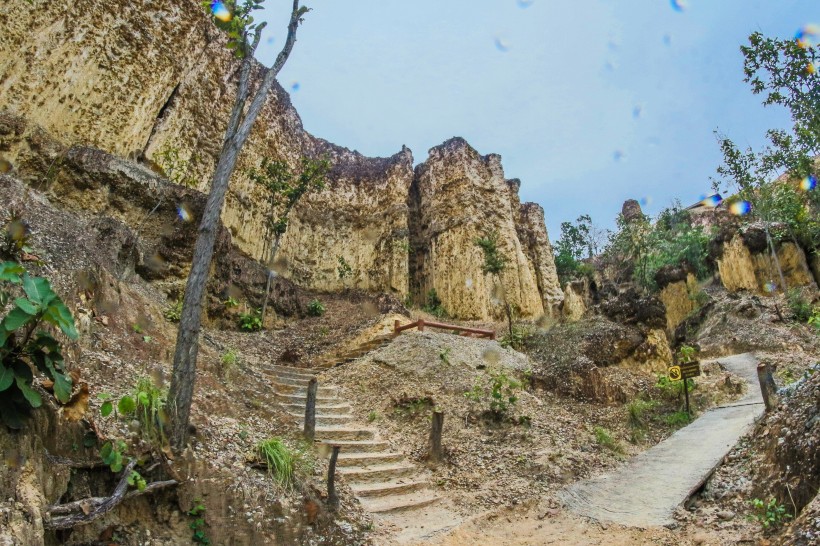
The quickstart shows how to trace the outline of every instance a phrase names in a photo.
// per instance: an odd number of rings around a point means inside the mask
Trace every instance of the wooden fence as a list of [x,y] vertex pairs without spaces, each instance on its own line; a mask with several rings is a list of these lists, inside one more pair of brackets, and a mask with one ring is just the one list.
[[401,325],[399,319],[394,322],[394,332],[398,334],[403,331],[415,328],[423,332],[425,327],[456,331],[459,335],[468,336],[475,336],[480,338],[495,339],[496,336],[495,331],[463,327],[459,326],[435,322],[424,321],[423,318],[409,324]]

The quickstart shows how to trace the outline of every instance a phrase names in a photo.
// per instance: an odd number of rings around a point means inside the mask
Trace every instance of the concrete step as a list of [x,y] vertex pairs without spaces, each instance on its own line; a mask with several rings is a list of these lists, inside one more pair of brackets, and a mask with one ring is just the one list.
[[393,481],[364,484],[353,484],[350,486],[355,495],[362,498],[371,497],[384,497],[394,495],[401,495],[426,489],[429,485],[427,481],[397,480]]
[[355,454],[360,455],[364,453],[376,453],[385,452],[389,447],[387,442],[376,440],[318,440],[319,443],[327,445],[336,445],[340,446],[340,458],[347,454],[351,455]]
[[385,497],[374,497],[360,499],[364,509],[372,513],[385,513],[406,511],[421,508],[438,502],[441,498],[431,491],[427,490],[421,490],[416,492],[400,495],[392,495]]
[[[317,426],[331,426],[345,424],[351,421],[353,417],[352,415],[345,415],[323,414],[317,413],[315,417]],[[300,419],[304,424],[304,412],[287,412],[291,415]]]
[[[316,406],[317,412],[328,414],[343,415],[349,414],[351,410],[351,406],[346,403],[340,403],[336,404],[332,403],[319,403],[318,400]],[[303,403],[286,403],[281,405],[288,411],[297,413],[304,416],[305,406],[307,404]]]
[[282,385],[288,385],[298,387],[307,388],[309,381],[310,380],[277,375],[274,378],[274,383]]
[[349,484],[384,482],[392,480],[396,480],[414,475],[418,472],[417,468],[402,462],[397,464],[393,463],[366,467],[359,466],[345,467],[338,468],[338,472],[346,478]]
[[266,377],[270,377],[276,379],[286,379],[300,381],[305,384],[312,379],[316,378],[316,376],[311,374],[310,375],[302,374],[294,372],[284,372],[270,371],[268,370],[263,372]]
[[341,426],[317,426],[315,432],[317,439],[334,441],[337,440],[371,440],[375,438],[375,430],[352,428]]
[[315,375],[319,371],[314,368],[300,368],[287,366],[273,365],[267,365],[263,371],[268,372],[290,374],[295,374],[309,376]]
[[[283,394],[307,394],[307,385],[301,386],[290,385],[275,382],[271,384],[277,392]],[[317,390],[317,396],[327,396],[334,395],[339,392],[337,387],[323,386],[319,386]]]
[[[299,394],[274,392],[274,396],[284,404],[300,404],[304,409],[306,402],[306,393]],[[342,403],[343,401],[335,395],[329,396],[325,396],[317,392],[317,408],[327,405],[334,405]]]
[[404,460],[404,455],[400,453],[379,452],[373,453],[345,453],[343,448],[338,458],[337,463],[338,467],[368,467],[372,465],[382,465],[401,462],[400,461]]

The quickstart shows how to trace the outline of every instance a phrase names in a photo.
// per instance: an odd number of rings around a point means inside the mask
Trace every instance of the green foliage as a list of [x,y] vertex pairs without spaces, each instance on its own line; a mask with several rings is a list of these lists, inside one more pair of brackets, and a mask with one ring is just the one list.
[[669,265],[675,266],[687,263],[699,279],[706,277],[710,272],[707,262],[710,234],[699,227],[692,226],[689,213],[677,204],[660,213],[653,226],[646,217],[627,222],[621,215],[617,220],[618,230],[612,234],[605,252],[607,259],[623,277],[630,277],[645,288],[656,289],[655,274],[662,268]]
[[238,360],[238,354],[235,349],[229,348],[226,352],[221,355],[220,360],[223,369],[229,369],[233,367],[237,364]]
[[402,398],[394,403],[394,413],[406,417],[414,417],[425,412],[433,407],[433,403],[431,399],[427,397],[422,397],[420,398]]
[[353,273],[352,267],[348,263],[342,256],[338,256],[337,259],[338,264],[337,269],[337,275],[340,280],[344,280],[351,277]]
[[280,486],[286,490],[291,490],[295,483],[295,475],[309,475],[314,472],[315,464],[315,458],[310,445],[303,443],[292,449],[287,446],[281,438],[275,437],[259,443],[257,447],[257,455],[266,465],[269,473]]
[[617,454],[622,454],[624,451],[621,445],[611,434],[607,429],[599,426],[594,426],[593,432],[597,443],[603,447]]
[[12,262],[0,262],[0,308],[6,308],[7,312],[0,323],[0,396],[0,417],[7,426],[13,429],[22,428],[22,418],[27,415],[30,409],[39,407],[42,403],[41,395],[32,385],[36,371],[53,381],[54,396],[62,403],[67,403],[71,397],[72,381],[66,372],[61,344],[49,333],[40,329],[45,323],[54,326],[70,339],[75,340],[79,338],[71,313],[61,299],[56,295],[47,279],[30,276],[19,263]]
[[[168,418],[165,409],[167,393],[155,385],[149,377],[140,377],[137,382],[131,394],[122,396],[116,403],[109,393],[102,393],[97,396],[102,401],[100,412],[102,417],[109,417],[113,413],[115,418],[120,417],[132,417],[138,424],[144,439],[152,445],[159,447],[167,443],[165,432]],[[111,447],[116,451],[116,445]]]
[[112,472],[117,473],[122,470],[126,449],[127,451],[127,444],[121,440],[109,440],[102,445],[100,451],[100,456],[104,464],[108,465]]
[[239,305],[239,301],[232,297],[228,297],[223,303],[226,308],[234,308],[238,306]]
[[820,306],[814,308],[812,315],[808,320],[808,324],[813,325],[815,328],[818,334],[820,334]]
[[465,397],[476,403],[487,404],[489,415],[497,422],[504,420],[514,408],[518,400],[517,392],[522,388],[521,383],[507,375],[504,370],[490,370],[484,378],[477,378],[476,382],[471,390],[464,393]]
[[442,318],[447,317],[447,313],[434,287],[427,292],[425,303],[422,308],[422,310],[438,318]]
[[127,479],[127,482],[130,486],[135,487],[139,491],[143,491],[146,487],[147,483],[140,473],[132,470],[130,474]]
[[782,527],[786,520],[791,519],[792,515],[786,512],[785,505],[778,503],[776,498],[772,497],[766,502],[758,498],[751,500],[750,503],[753,509],[753,513],[749,515],[749,519],[759,522],[764,529],[774,529]]
[[380,419],[380,415],[377,411],[373,410],[368,413],[367,418],[368,422],[373,422],[379,419]]
[[238,319],[238,325],[240,329],[244,331],[253,332],[262,330],[263,326],[261,315],[261,309],[252,310],[246,312],[240,313]]
[[592,268],[580,260],[587,258],[592,258],[596,249],[596,243],[593,236],[595,232],[590,215],[583,215],[578,217],[574,225],[570,222],[561,222],[561,235],[553,248],[555,265],[561,285],[572,280],[588,276],[593,272]]
[[[659,374],[657,379],[656,386],[661,392],[662,397],[668,400],[679,401],[684,394],[684,385],[683,381],[671,381],[668,376],[664,374]],[[688,389],[690,392],[696,388],[695,380],[690,378],[686,380]]]
[[308,303],[307,308],[307,312],[309,316],[318,317],[323,315],[326,311],[325,306],[317,298]]
[[502,347],[520,350],[524,347],[528,333],[524,328],[517,326],[513,326],[511,335],[509,332],[501,336],[499,343]]
[[814,311],[810,302],[803,294],[800,289],[793,288],[788,290],[787,295],[787,303],[795,318],[799,322],[808,322],[810,318],[812,318]]
[[441,362],[447,365],[451,365],[449,358],[451,352],[451,348],[445,348],[440,351],[439,356]]
[[173,323],[178,323],[181,319],[182,310],[183,304],[183,300],[180,296],[175,302],[171,304],[164,310],[163,314],[165,318],[169,321]]
[[313,159],[302,156],[297,174],[285,162],[276,160],[263,159],[260,171],[251,170],[249,176],[253,182],[265,190],[267,194],[272,212],[268,222],[268,228],[275,237],[283,235],[287,229],[289,213],[303,195],[311,191],[319,191],[325,188],[326,177],[330,170],[331,166],[329,159]]
[[772,182],[785,171],[795,180],[820,176],[820,165],[815,160],[820,144],[820,75],[807,67],[820,65],[820,49],[789,39],[767,38],[756,32],[749,37],[749,44],[740,48],[744,58],[745,81],[750,84],[753,94],[764,94],[764,106],[778,105],[786,108],[790,114],[792,126],[789,130],[773,129],[767,131],[768,145],[758,152],[750,148],[742,150],[728,137],[718,135],[724,163],[717,169],[719,180],[714,181],[714,188],[730,183],[734,185],[740,198],[752,203],[751,219],[782,223],[787,234],[811,251],[820,245],[820,192],[815,190],[801,194],[792,185]]
[[24,220],[21,213],[14,209],[10,209],[7,214],[7,220],[0,238],[0,259],[12,260],[19,262],[22,258],[24,253],[32,253],[30,238],[31,234],[30,228]]
[[198,180],[188,175],[190,161],[183,159],[178,148],[167,142],[161,149],[154,154],[154,159],[156,163],[162,170],[168,180],[175,184],[195,188],[198,184]]
[[205,517],[206,508],[202,499],[194,499],[194,506],[187,513],[194,520],[189,524],[189,528],[193,531],[192,541],[198,544],[209,545],[212,543],[204,531],[206,524],[204,517]]
[[640,399],[635,399],[627,405],[628,419],[630,426],[634,429],[643,429],[647,424],[647,418],[646,414],[654,408],[656,404],[653,402]]
[[484,257],[484,262],[482,266],[482,271],[486,274],[500,275],[506,269],[507,259],[498,248],[498,236],[497,232],[493,231],[487,234],[483,237],[475,240],[475,244],[482,250]]
[[202,6],[212,17],[214,24],[228,36],[228,48],[233,51],[235,56],[240,59],[253,56],[255,45],[251,37],[257,33],[261,33],[262,29],[266,26],[265,22],[256,23],[252,13],[263,8],[264,0],[246,0],[240,3],[235,0],[223,0],[219,3],[227,10],[227,14],[220,13],[212,8],[217,2],[210,0],[202,0]]
[[697,350],[696,348],[688,345],[682,345],[678,350],[678,357],[681,363],[689,363],[694,361]]
[[666,415],[664,418],[665,423],[671,427],[676,429],[684,426],[689,424],[692,420],[690,415],[685,411],[678,411]]

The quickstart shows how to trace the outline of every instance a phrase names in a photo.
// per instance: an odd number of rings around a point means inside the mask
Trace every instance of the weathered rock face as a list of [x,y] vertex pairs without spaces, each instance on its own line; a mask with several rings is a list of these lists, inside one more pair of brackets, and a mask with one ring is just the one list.
[[666,326],[668,332],[674,332],[678,326],[683,322],[699,307],[698,298],[708,299],[705,293],[701,294],[695,275],[684,266],[667,266],[658,270],[655,276],[655,280],[660,291],[658,297],[665,307],[667,325]]
[[[413,283],[415,287],[439,287],[449,311],[457,316],[486,318],[498,310],[489,303],[489,289],[478,266],[480,250],[468,239],[496,228],[512,262],[502,280],[510,301],[521,307],[522,316],[535,316],[562,300],[540,206],[518,202],[517,182],[505,183],[497,155],[478,172],[477,154],[450,154],[443,145],[423,173],[421,200],[407,199],[413,179],[412,156],[407,148],[390,158],[368,158],[308,134],[285,91],[276,83],[237,162],[222,217],[236,245],[257,261],[268,262],[272,237],[266,224],[273,211],[262,190],[250,181],[248,171],[259,166],[263,158],[278,159],[296,167],[301,157],[327,157],[333,164],[326,191],[307,196],[291,213],[289,230],[283,240],[274,269],[306,287],[327,290],[354,287],[406,296],[410,283],[408,222],[435,221],[434,231],[425,226],[419,246],[428,249]],[[117,155],[144,161],[203,192],[208,190],[235,95],[239,63],[225,46],[226,39],[211,23],[197,0],[170,2],[89,0],[34,3],[16,2],[0,12],[0,104],[9,111],[37,124],[66,144],[92,146]],[[46,165],[14,164],[21,178],[33,178],[33,170],[47,172],[50,158],[59,160],[59,152],[40,150],[34,142],[26,158]],[[467,229],[456,229],[453,220],[441,230],[442,214],[462,208],[462,201],[478,214]],[[483,180],[477,184],[451,185],[441,178],[443,172],[463,172],[462,180]],[[340,256],[351,266],[351,276],[341,280],[337,272]],[[251,88],[259,84],[263,67],[253,68]],[[471,289],[463,285],[469,278],[474,283]],[[407,207],[415,205],[415,220]],[[463,289],[453,286],[457,278]]]
[[587,308],[583,296],[584,292],[582,283],[579,287],[576,283],[566,283],[564,291],[564,299],[562,309],[562,314],[565,319],[570,322],[575,322],[581,319],[586,312]]
[[[765,293],[767,283],[774,282],[779,285],[779,274],[764,243],[761,246],[757,240],[737,234],[728,242],[724,244],[722,255],[717,261],[721,280],[725,288],[730,291],[746,290],[757,293]],[[816,286],[812,273],[808,266],[805,254],[801,248],[792,242],[782,242],[777,249],[777,256],[786,282],[789,287],[804,286]]]
[[[538,215],[531,206],[523,224],[518,191],[518,180],[505,181],[499,155],[481,156],[461,138],[454,138],[431,150],[427,161],[418,166],[410,196],[411,276],[415,284],[413,292],[423,295],[434,288],[448,313],[464,318],[500,317],[503,313],[502,301],[506,299],[524,318],[544,314],[546,300],[548,305],[557,299],[558,285],[549,247],[540,247],[537,240],[546,241],[546,228],[533,217]],[[499,251],[508,259],[499,281],[483,273],[484,254],[474,241],[491,233],[497,234]],[[534,244],[527,249],[519,237],[519,225],[522,233],[533,235],[526,241]],[[543,293],[539,286],[539,279],[546,289]]]

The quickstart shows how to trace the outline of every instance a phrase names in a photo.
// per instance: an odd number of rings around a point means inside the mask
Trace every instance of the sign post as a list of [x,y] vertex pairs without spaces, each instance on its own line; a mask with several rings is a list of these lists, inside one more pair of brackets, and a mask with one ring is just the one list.
[[671,381],[683,381],[686,407],[686,412],[691,418],[690,404],[688,392],[688,379],[696,377],[701,375],[701,370],[699,361],[691,361],[672,366],[668,368],[668,376]]

